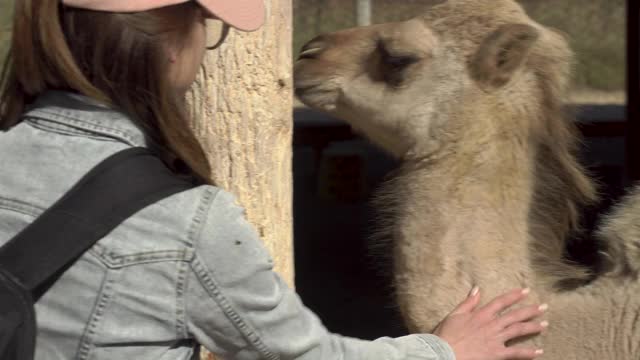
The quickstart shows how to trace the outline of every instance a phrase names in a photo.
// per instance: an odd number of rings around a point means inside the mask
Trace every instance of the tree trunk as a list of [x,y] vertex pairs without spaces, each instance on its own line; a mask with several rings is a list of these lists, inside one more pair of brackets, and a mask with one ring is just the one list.
[[[292,214],[292,172],[291,168],[292,146],[292,9],[291,0],[266,0],[267,14],[267,23],[261,30],[249,34],[232,31],[223,45],[208,54],[202,71],[189,98],[190,108],[196,120],[194,127],[207,153],[213,169],[212,177],[216,185],[235,194],[246,211],[248,219],[255,227],[273,256],[277,270],[293,287]],[[211,354],[203,352],[202,359],[214,359]]]

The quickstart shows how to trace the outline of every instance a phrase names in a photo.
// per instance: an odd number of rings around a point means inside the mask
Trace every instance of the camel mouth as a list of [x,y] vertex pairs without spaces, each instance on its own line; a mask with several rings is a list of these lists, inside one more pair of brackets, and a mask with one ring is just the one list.
[[294,73],[294,90],[296,95],[308,95],[325,93],[332,93],[337,90],[331,85],[331,81],[327,81],[330,79],[321,79],[315,76],[308,76],[311,74],[307,74],[302,70],[298,68]]
[[332,92],[332,90],[324,89],[322,88],[322,84],[311,84],[313,85],[299,86],[296,85],[294,90],[296,96],[301,96],[313,94],[327,93]]
[[335,105],[337,93],[335,89],[326,88],[326,84],[322,83],[303,83],[301,84],[294,84],[294,90],[295,96],[303,103],[308,106],[328,111],[335,109]]
[[297,88],[297,86],[294,90],[294,95],[302,100],[311,88],[310,87],[304,88]]
[[311,99],[315,97],[331,95],[336,91],[326,89],[322,89],[321,85],[313,85],[315,86],[300,87],[296,87],[294,91],[295,95],[303,102],[312,102]]

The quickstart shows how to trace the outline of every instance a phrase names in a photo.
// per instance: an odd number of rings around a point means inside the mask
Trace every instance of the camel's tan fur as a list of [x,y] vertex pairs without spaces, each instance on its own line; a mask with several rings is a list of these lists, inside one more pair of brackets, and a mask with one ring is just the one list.
[[566,119],[563,108],[572,56],[563,36],[532,21],[513,0],[450,0],[427,10],[424,15],[407,21],[346,30],[316,38],[304,48],[295,69],[297,94],[304,103],[338,116],[404,162],[396,177],[384,188],[377,201],[385,211],[389,234],[393,239],[394,272],[398,301],[407,323],[413,331],[431,331],[475,283],[483,288],[486,299],[516,286],[533,286],[532,300],[549,301],[551,329],[541,340],[549,359],[640,359],[640,302],[634,296],[640,289],[636,279],[640,261],[640,205],[640,193],[630,197],[608,220],[600,235],[610,243],[610,272],[592,275],[562,259],[567,239],[579,229],[579,210],[596,199],[595,188],[574,157],[576,139],[572,123]]

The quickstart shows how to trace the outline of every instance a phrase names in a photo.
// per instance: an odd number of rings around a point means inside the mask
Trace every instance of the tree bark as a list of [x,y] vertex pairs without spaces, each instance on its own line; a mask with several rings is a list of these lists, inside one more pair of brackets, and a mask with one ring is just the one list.
[[[188,98],[189,106],[195,120],[193,126],[207,153],[213,169],[212,178],[216,185],[235,194],[246,211],[248,219],[255,227],[274,258],[276,269],[293,287],[292,204],[292,172],[291,168],[292,148],[292,0],[266,0],[267,22],[261,30],[253,33],[242,33],[232,30],[224,44],[207,55],[202,72]],[[202,359],[214,359],[210,353],[203,352]]]

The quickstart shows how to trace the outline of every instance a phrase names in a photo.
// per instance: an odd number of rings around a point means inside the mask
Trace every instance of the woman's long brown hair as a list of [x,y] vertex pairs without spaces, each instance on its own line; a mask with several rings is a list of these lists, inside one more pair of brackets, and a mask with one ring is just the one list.
[[23,111],[37,96],[50,89],[72,91],[95,99],[123,112],[145,131],[148,137],[161,146],[165,160],[171,164],[171,157],[184,161],[192,171],[202,179],[209,179],[210,168],[203,149],[190,128],[183,97],[172,89],[168,75],[167,43],[187,34],[197,19],[199,9],[194,2],[132,14],[100,12],[64,7],[59,0],[16,0],[15,12],[10,50],[0,76],[0,130],[7,130],[20,122]]

